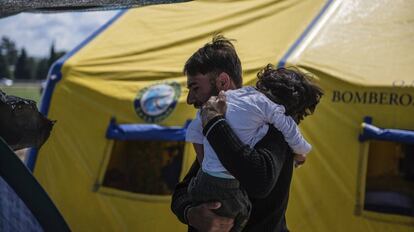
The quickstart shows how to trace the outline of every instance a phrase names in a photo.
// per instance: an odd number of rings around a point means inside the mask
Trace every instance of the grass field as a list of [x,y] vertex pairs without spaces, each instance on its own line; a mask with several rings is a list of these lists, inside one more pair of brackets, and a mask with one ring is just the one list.
[[36,101],[39,106],[40,95],[41,97],[40,90],[40,83],[17,83],[12,86],[4,86],[0,85],[0,89],[8,95],[12,95],[24,98],[30,99]]

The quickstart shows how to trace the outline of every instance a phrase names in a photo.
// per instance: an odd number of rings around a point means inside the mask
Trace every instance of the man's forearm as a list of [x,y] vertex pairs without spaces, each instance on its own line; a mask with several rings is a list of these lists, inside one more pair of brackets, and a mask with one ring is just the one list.
[[218,116],[209,121],[204,128],[203,132],[224,166],[229,172],[237,178],[248,193],[250,197],[258,198],[262,198],[267,196],[273,188],[279,175],[282,166],[287,152],[280,149],[286,149],[286,146],[275,146],[272,140],[277,141],[274,135],[278,135],[278,132],[269,133],[256,145],[254,149],[243,143],[235,134],[223,117]]
[[184,179],[176,185],[174,192],[172,196],[171,209],[172,211],[182,223],[187,224],[188,224],[186,216],[186,212],[191,204],[190,197],[187,190],[190,181],[192,177],[196,175],[200,167],[196,159]]

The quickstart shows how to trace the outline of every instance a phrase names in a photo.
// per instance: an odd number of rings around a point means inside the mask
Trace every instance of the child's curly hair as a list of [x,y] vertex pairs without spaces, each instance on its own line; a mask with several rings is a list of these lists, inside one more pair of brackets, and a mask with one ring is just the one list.
[[271,100],[277,104],[284,106],[286,110],[285,114],[291,117],[298,123],[307,116],[313,113],[323,94],[322,89],[312,81],[312,77],[309,73],[304,73],[293,67],[285,68],[274,68],[273,65],[269,64],[257,74],[258,80],[256,84],[257,89],[264,94]]

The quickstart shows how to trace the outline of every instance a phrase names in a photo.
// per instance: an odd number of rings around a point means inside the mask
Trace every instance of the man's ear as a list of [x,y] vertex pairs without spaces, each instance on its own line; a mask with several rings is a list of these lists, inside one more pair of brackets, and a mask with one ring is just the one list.
[[229,75],[225,72],[221,72],[217,78],[216,79],[216,87],[219,92],[223,90],[224,91],[226,91],[230,89],[234,89],[234,84],[232,80]]

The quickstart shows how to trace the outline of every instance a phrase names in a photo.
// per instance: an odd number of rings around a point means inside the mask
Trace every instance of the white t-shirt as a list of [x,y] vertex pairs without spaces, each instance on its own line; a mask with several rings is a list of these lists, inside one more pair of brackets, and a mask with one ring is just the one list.
[[[295,153],[304,155],[311,151],[311,146],[302,136],[297,125],[291,116],[285,116],[285,108],[281,105],[274,103],[263,94],[253,87],[249,86],[234,90],[229,90],[225,92],[226,97],[227,109],[225,116],[227,122],[242,142],[252,147],[265,136],[268,130],[268,124],[271,124],[283,134],[286,141]],[[204,148],[204,156],[202,164],[202,170],[208,173],[228,173],[221,163],[206,137],[203,136],[200,112],[198,111],[195,118],[188,126],[186,134],[186,141],[198,144],[203,144]]]

